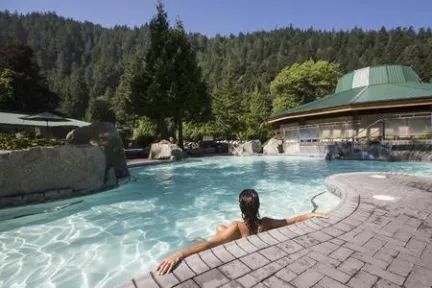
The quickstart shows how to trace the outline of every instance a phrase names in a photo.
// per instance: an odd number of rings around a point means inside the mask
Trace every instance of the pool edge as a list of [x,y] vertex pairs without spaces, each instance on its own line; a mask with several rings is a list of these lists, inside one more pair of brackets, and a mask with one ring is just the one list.
[[[432,213],[425,211],[432,203],[432,180],[426,177],[403,174],[404,173],[364,172],[362,173],[348,173],[331,175],[325,179],[328,190],[341,198],[341,202],[329,212],[329,219],[311,219],[292,225],[274,229],[221,245],[188,257],[170,274],[159,276],[152,272],[146,272],[126,283],[123,287],[205,287],[210,284],[214,286],[241,287],[248,287],[264,283],[268,286],[279,284],[295,286],[313,278],[313,285],[337,284],[355,287],[364,280],[360,276],[366,276],[374,280],[371,286],[389,281],[397,287],[416,280],[419,272],[423,248],[427,247],[432,256],[432,240],[428,234],[419,228],[432,222]],[[385,253],[388,245],[403,253],[412,253],[410,258],[395,258],[395,261],[408,261],[413,272],[402,275],[394,274],[391,270],[393,258],[388,263],[381,259],[371,257],[368,253]],[[373,198],[377,193],[385,193],[400,198],[391,205]],[[362,263],[359,267],[348,270],[341,269],[346,260],[350,263]],[[404,240],[397,236],[399,232],[411,235]],[[369,177],[375,174],[385,175],[388,177]],[[402,246],[395,246],[394,241],[399,241]],[[432,275],[428,275],[428,281],[432,282]],[[404,210],[409,203],[411,210]],[[421,217],[421,212],[428,217]],[[420,183],[418,187],[411,184]]]

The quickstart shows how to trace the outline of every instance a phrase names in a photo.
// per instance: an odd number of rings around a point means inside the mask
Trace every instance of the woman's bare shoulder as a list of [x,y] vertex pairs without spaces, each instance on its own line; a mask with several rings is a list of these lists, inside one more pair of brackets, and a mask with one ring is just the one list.
[[245,223],[244,222],[240,220],[234,220],[236,221],[232,221],[231,224],[228,225],[227,228],[230,228],[234,230],[239,230],[241,229],[241,225]]
[[240,230],[241,223],[244,223],[241,221],[232,221],[231,223],[223,225],[220,225],[223,227],[219,232],[229,231],[229,233],[232,233],[236,231]]
[[227,225],[225,230],[221,232],[222,236],[222,238],[226,241],[230,241],[235,240],[241,237],[241,231],[240,224],[241,226],[241,221],[233,221],[231,224]]

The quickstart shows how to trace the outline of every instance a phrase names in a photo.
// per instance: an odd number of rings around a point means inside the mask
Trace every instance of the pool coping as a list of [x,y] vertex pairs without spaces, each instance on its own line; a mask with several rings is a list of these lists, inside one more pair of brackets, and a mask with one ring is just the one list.
[[[432,269],[432,228],[420,229],[422,227],[432,227],[432,211],[428,208],[432,203],[432,181],[428,178],[397,173],[369,172],[334,174],[325,179],[328,190],[341,198],[340,203],[329,214],[329,219],[310,219],[296,224],[275,229],[227,243],[185,258],[172,273],[160,277],[152,271],[140,275],[125,283],[124,287],[309,287],[371,287],[375,285],[388,285],[412,287],[422,287],[418,284],[432,285],[432,275],[425,273],[425,269]],[[383,203],[372,197],[376,192],[389,194],[399,198],[407,197],[406,201],[395,202],[396,208],[387,209]],[[385,175],[374,179],[373,175]],[[427,184],[412,185],[423,182]]]

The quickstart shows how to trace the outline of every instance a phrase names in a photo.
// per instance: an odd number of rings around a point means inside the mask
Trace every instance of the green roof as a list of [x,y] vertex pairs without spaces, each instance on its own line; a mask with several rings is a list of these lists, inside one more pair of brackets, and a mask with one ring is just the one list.
[[335,92],[337,93],[355,88],[368,86],[373,85],[385,84],[398,83],[407,83],[409,82],[420,83],[419,77],[411,67],[398,65],[383,65],[381,66],[367,67],[353,71],[345,75],[339,79]]
[[273,118],[306,112],[310,112],[342,106],[389,101],[399,101],[424,98],[432,98],[432,84],[422,83],[417,75],[411,67],[396,65],[382,65],[384,66],[368,67],[350,72],[339,79],[335,93],[306,104],[293,108],[271,117]]

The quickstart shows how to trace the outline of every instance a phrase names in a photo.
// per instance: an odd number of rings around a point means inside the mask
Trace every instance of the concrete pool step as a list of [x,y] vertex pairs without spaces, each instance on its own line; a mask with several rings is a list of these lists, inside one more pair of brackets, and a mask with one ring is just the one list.
[[329,189],[343,200],[329,215],[329,219],[312,219],[292,225],[272,230],[228,243],[188,257],[182,261],[171,274],[160,276],[153,272],[145,273],[132,279],[123,287],[375,287],[432,287],[432,194],[432,183],[430,178],[388,173],[352,173],[329,176],[326,180]]

